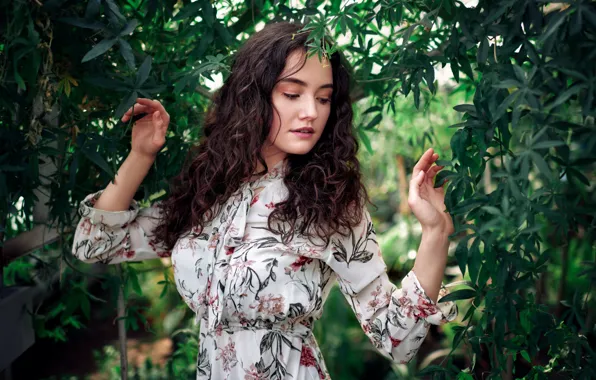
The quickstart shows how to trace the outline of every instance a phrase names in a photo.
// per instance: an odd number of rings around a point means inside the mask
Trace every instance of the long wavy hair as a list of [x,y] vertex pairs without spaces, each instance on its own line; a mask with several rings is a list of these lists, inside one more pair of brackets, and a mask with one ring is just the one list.
[[[201,231],[218,214],[226,200],[239,189],[243,182],[254,177],[258,161],[265,167],[261,175],[269,171],[260,151],[268,137],[275,110],[272,103],[272,92],[286,64],[286,58],[295,51],[302,51],[306,61],[306,45],[308,33],[300,32],[302,25],[283,22],[270,24],[250,37],[235,55],[230,76],[215,94],[204,124],[204,137],[190,151],[183,169],[171,182],[170,195],[159,204],[163,219],[155,231],[156,237],[171,249],[184,233],[197,228]],[[351,227],[361,222],[363,206],[370,200],[361,180],[360,165],[357,158],[358,144],[353,135],[351,100],[349,94],[349,75],[338,54],[334,53],[329,58],[332,67],[333,87],[330,115],[320,139],[309,153],[302,155],[287,155],[288,168],[283,181],[289,192],[287,200],[277,204],[268,221],[268,229],[281,235],[286,245],[293,237],[295,231],[311,240],[318,236],[326,247],[335,233],[346,235]]]

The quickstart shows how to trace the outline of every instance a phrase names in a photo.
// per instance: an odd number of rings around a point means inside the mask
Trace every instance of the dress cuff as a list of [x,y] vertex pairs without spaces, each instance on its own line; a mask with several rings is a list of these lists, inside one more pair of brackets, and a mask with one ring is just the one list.
[[90,194],[84,198],[84,200],[80,203],[78,212],[81,217],[90,219],[91,224],[103,224],[110,227],[117,227],[122,226],[131,222],[135,219],[139,211],[139,207],[136,201],[132,200],[129,210],[123,211],[109,211],[93,208],[103,191],[102,190],[95,193]]
[[[407,315],[419,319],[423,319],[431,324],[438,325],[454,320],[458,313],[456,304],[452,301],[436,303],[430,299],[422,287],[417,277],[413,271],[410,271],[402,281],[403,296],[398,300],[401,307],[403,307]],[[442,286],[439,293],[439,299],[448,294],[447,289]]]

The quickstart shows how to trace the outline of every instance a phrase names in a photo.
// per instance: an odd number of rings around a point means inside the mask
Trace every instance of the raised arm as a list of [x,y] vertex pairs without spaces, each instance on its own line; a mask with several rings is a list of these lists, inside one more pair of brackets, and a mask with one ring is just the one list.
[[[430,324],[440,324],[454,319],[457,314],[456,306],[451,302],[436,304],[427,294],[413,271],[409,272],[401,282],[401,289],[394,285],[387,276],[387,269],[376,239],[376,234],[368,211],[364,210],[363,221],[346,237],[339,236],[333,240],[326,261],[336,274],[340,288],[356,315],[363,330],[380,353],[394,361],[402,363],[410,360],[415,355],[427,334]],[[440,294],[447,294],[443,287]]]
[[125,122],[137,115],[147,114],[133,124],[131,151],[119,169],[114,181],[108,184],[105,190],[88,196],[80,203],[79,212],[81,218],[76,230],[72,250],[75,257],[87,262],[117,263],[123,261],[135,261],[169,255],[169,252],[156,241],[153,232],[160,220],[157,206],[140,210],[133,197],[152,165],[157,154],[165,142],[165,136],[169,121],[169,116],[161,104],[157,101],[139,98],[134,106],[125,113],[121,121]]

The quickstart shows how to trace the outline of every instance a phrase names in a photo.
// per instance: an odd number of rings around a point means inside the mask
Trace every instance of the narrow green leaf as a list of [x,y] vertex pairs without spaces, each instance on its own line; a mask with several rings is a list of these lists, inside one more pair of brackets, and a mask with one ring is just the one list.
[[539,43],[543,43],[547,41],[553,33],[555,33],[561,25],[565,20],[568,13],[565,11],[555,14],[555,15],[547,27],[549,27],[548,28],[544,34],[543,33],[539,39]]
[[476,116],[477,114],[475,105],[471,104],[461,104],[453,107],[454,110],[458,112],[466,113],[466,112],[473,116]]
[[144,294],[143,293],[140,286],[136,271],[131,267],[129,267],[128,270],[129,278],[132,288],[137,294],[142,296]]
[[468,249],[467,245],[468,239],[464,238],[464,239],[460,240],[456,248],[455,255],[455,257],[462,274],[462,276],[465,275],[467,265],[468,261]]
[[96,18],[99,14],[100,10],[101,3],[100,5],[100,0],[88,0],[87,6],[85,12],[85,19],[89,19],[88,20]]
[[492,121],[494,122],[498,120],[504,115],[508,108],[517,98],[520,94],[519,91],[514,91],[514,92],[508,95],[499,106],[493,116]]
[[126,19],[121,13],[118,6],[114,1],[115,0],[103,0],[105,5],[106,5],[108,12],[105,13],[109,12],[108,17],[111,18],[110,15],[114,15],[113,16],[118,22],[123,23],[127,20]]
[[150,74],[151,68],[152,57],[151,56],[147,56],[141,65],[137,73],[136,80],[134,85],[135,89],[139,89],[145,82]]
[[497,88],[509,89],[512,88],[518,88],[523,87],[521,83],[515,80],[511,79],[507,79],[499,81],[499,83],[493,84],[492,87]]
[[125,36],[131,34],[136,28],[138,24],[139,23],[137,19],[131,19],[133,20],[129,20],[128,22],[121,31],[120,30],[119,36]]
[[586,87],[583,85],[577,85],[568,89],[559,95],[555,101],[547,107],[552,108],[554,108],[562,104],[567,101],[570,97],[576,94],[580,91]]
[[365,130],[360,128],[358,130],[358,134],[360,138],[360,139],[366,148],[369,154],[373,155],[373,151],[371,143],[369,138]]
[[526,350],[522,350],[521,353],[522,357],[529,363],[532,363],[532,361],[527,351]]
[[365,128],[366,130],[371,129],[373,128],[380,123],[383,117],[383,115],[379,113],[373,118]]
[[548,179],[552,181],[553,177],[552,171],[551,170],[549,166],[542,156],[537,153],[532,151],[530,154],[535,165],[537,166],[541,173],[545,175]]
[[587,186],[590,186],[590,182],[588,178],[582,173],[578,170],[575,169],[571,167],[567,167],[566,172],[567,170],[567,175],[570,177],[574,177]]
[[106,161],[97,151],[91,149],[84,145],[81,149],[82,153],[92,162],[100,168],[105,172],[112,178],[114,177],[114,174],[108,163]]
[[92,49],[86,53],[81,62],[83,63],[91,60],[103,54],[109,50],[118,40],[114,38],[109,39],[105,39],[101,41],[96,45]]
[[501,210],[493,206],[482,206],[481,209],[483,209],[489,213],[496,216],[502,216]]
[[543,141],[537,143],[532,146],[532,149],[542,149],[549,148],[553,147],[566,145],[565,142],[561,141]]
[[380,112],[382,111],[382,107],[377,105],[369,108],[365,111],[364,110],[363,114],[367,114],[373,112]]
[[120,47],[120,51],[122,56],[125,60],[128,66],[131,70],[134,70],[136,65],[135,64],[135,58],[133,53],[132,48],[128,42],[120,38],[119,37],[118,42]]
[[133,105],[138,97],[138,92],[134,91],[127,96],[123,98],[115,111],[114,117],[118,119],[120,119],[125,112]]
[[438,300],[439,303],[444,302],[474,298],[477,294],[476,290],[472,289],[461,289],[450,293]]

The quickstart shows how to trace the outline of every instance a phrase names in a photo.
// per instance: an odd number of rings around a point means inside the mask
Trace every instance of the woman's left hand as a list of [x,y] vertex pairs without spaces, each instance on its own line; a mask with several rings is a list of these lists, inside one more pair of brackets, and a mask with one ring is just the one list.
[[444,191],[445,180],[442,185],[434,189],[434,179],[436,175],[444,166],[433,165],[440,156],[434,152],[433,148],[429,148],[422,156],[414,168],[410,182],[409,190],[408,203],[414,214],[422,226],[423,230],[435,230],[444,232],[451,235],[454,231],[453,221],[449,213],[445,212],[446,208],[444,201],[445,196]]

